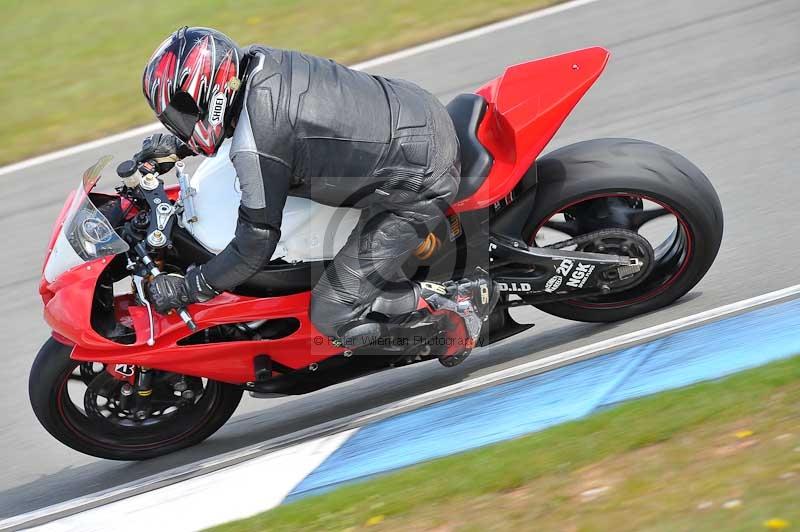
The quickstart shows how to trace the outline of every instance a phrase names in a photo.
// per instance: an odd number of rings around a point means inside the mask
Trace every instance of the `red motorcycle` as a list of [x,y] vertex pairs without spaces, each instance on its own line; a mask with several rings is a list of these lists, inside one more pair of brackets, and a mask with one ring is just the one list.
[[[199,443],[220,428],[233,413],[245,390],[257,395],[302,394],[363,374],[433,358],[425,342],[391,356],[361,356],[324,338],[308,319],[310,291],[354,224],[358,212],[318,205],[301,198],[289,198],[284,217],[283,239],[265,270],[232,292],[165,316],[153,312],[142,288],[147,279],[162,272],[185,272],[191,265],[204,263],[227,244],[233,233],[239,191],[224,148],[220,155],[203,163],[191,179],[179,163],[177,185],[169,186],[145,164],[123,163],[116,169],[123,181],[112,195],[93,191],[108,157],[86,171],[78,189],[67,200],[54,228],[39,290],[52,333],[33,363],[29,384],[30,401],[40,422],[56,439],[81,452],[108,459],[141,460]],[[513,66],[474,93],[457,96],[448,106],[461,144],[463,177],[457,199],[441,226],[429,235],[405,267],[409,277],[420,282],[456,279],[479,266],[489,271],[503,295],[483,330],[482,344],[499,341],[528,329],[510,316],[509,308],[527,304],[565,319],[605,323],[628,318],[671,304],[698,283],[716,258],[724,229],[720,201],[707,177],[687,159],[659,145],[631,139],[599,139],[577,143],[538,157],[572,109],[603,71],[610,54],[602,48],[591,48]]]

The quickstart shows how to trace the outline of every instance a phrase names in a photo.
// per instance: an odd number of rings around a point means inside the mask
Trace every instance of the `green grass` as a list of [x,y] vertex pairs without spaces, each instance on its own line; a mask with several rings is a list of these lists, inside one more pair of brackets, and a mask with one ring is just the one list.
[[171,32],[181,25],[213,26],[229,34],[242,45],[256,42],[314,53],[349,63],[552,4],[561,0],[475,0],[454,2],[450,0],[231,0],[225,1],[195,0],[110,2],[97,0],[1,0],[3,15],[0,19],[0,72],[0,99],[4,104],[3,142],[0,146],[0,164],[154,121],[153,116],[141,93],[141,72],[152,51]]
[[[438,460],[276,508],[259,516],[217,528],[225,532],[260,530],[476,530],[664,530],[759,530],[767,519],[780,518],[800,525],[800,356],[713,382],[705,383],[627,403],[600,414],[519,439]],[[584,494],[595,488],[607,490],[592,498]],[[724,508],[725,502],[740,501],[737,507]]]

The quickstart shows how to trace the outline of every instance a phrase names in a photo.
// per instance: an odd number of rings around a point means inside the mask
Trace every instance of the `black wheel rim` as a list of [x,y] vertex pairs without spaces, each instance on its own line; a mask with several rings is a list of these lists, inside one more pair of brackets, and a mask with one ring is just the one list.
[[[545,217],[533,233],[531,245],[544,246],[553,244],[550,239],[559,239],[555,234],[548,235],[549,239],[543,240],[542,235],[545,229],[561,235],[560,240],[576,237],[596,230],[613,228],[633,231],[647,238],[654,250],[654,267],[648,276],[635,286],[629,289],[609,294],[569,300],[562,302],[576,307],[605,309],[626,307],[651,298],[665,291],[682,277],[688,267],[694,248],[694,241],[689,223],[679,210],[664,200],[636,193],[619,192],[588,196],[572,202]],[[648,237],[641,231],[647,227],[648,231],[655,222],[663,236]],[[588,248],[582,251],[596,251]]]
[[[85,363],[76,363],[66,370],[60,382],[54,389],[56,407],[59,415],[68,429],[80,438],[90,443],[107,449],[120,451],[151,450],[185,440],[202,427],[212,414],[217,404],[221,391],[221,385],[213,381],[206,381],[202,393],[190,404],[169,411],[160,404],[154,405],[154,415],[140,421],[119,417],[114,420],[113,407],[107,409],[112,414],[107,417],[100,412],[88,407],[86,396],[91,393],[86,381],[88,372]],[[91,372],[99,376],[98,364],[94,364]],[[106,406],[112,405],[114,398],[108,396]],[[116,381],[118,386],[122,386],[123,381]]]

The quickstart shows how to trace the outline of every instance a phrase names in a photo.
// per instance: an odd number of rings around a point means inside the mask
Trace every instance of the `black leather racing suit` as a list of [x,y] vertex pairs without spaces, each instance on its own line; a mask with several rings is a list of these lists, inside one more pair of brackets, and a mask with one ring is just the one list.
[[288,195],[302,196],[327,205],[361,207],[362,213],[357,226],[313,290],[310,317],[321,333],[338,337],[344,325],[362,318],[388,281],[402,281],[401,265],[440,219],[458,190],[460,169],[457,138],[450,117],[435,97],[412,83],[375,76],[346,68],[332,61],[295,52],[253,46],[246,51],[248,59],[242,106],[232,139],[231,158],[239,178],[242,194],[235,239],[216,257],[202,267],[206,279],[216,290],[228,290],[244,282],[269,261],[279,239],[283,208]]

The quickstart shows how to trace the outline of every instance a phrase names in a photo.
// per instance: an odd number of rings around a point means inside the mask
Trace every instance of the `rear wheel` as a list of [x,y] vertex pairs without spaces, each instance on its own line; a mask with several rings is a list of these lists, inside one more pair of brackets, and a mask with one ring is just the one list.
[[70,358],[71,348],[51,338],[43,345],[34,362],[29,379],[29,395],[34,412],[46,430],[64,444],[80,452],[102,458],[120,460],[141,460],[156,457],[199,443],[219,429],[233,414],[242,396],[242,390],[235,386],[210,380],[179,376],[175,374],[153,371],[152,390],[146,411],[136,412],[128,383],[115,378],[98,363],[81,363]]
[[[646,238],[654,250],[654,263],[647,276],[628,289],[601,295],[536,305],[543,311],[566,319],[591,322],[607,322],[625,319],[668,305],[685,294],[700,281],[712,264],[720,247],[723,230],[723,216],[719,199],[710,182],[698,168],[677,153],[656,144],[628,139],[599,139],[571,145],[552,152],[538,162],[539,179],[536,202],[524,234],[529,242],[541,247],[603,229],[632,231]],[[636,256],[636,245],[615,236],[605,240],[601,237],[583,245],[578,250]]]

